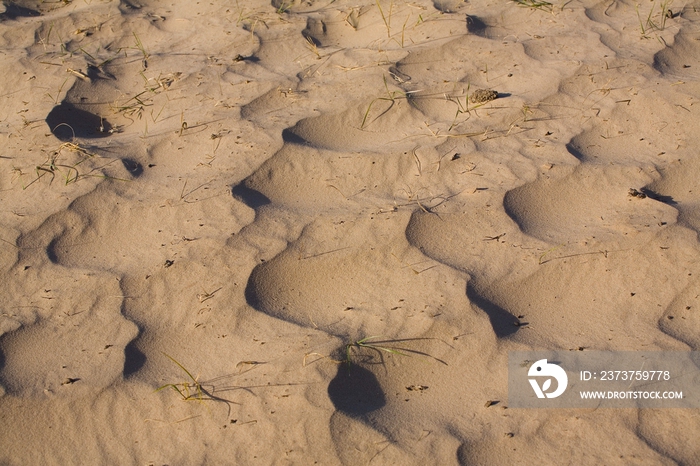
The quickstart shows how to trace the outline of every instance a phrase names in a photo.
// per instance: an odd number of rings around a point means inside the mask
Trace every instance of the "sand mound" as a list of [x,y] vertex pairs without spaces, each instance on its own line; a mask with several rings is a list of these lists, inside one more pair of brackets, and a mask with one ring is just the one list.
[[640,234],[653,237],[659,229],[675,222],[677,211],[672,207],[637,193],[634,186],[642,186],[650,182],[650,177],[637,169],[629,170],[622,167],[618,168],[581,165],[560,178],[554,176],[541,179],[508,192],[503,200],[507,212],[525,233],[551,243],[592,241],[597,243],[618,242],[626,237],[633,238]]

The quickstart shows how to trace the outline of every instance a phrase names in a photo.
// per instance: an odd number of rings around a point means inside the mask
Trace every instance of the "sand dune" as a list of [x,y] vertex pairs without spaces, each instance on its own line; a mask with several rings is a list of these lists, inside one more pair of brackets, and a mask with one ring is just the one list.
[[458,0],[263,0],[215,2],[108,0],[51,2],[6,0],[0,18],[4,89],[0,109],[0,313],[0,461],[4,464],[664,464],[700,464],[697,415],[691,410],[577,409],[529,410],[508,408],[507,352],[529,350],[699,350],[699,175],[700,5],[696,2],[469,2]]

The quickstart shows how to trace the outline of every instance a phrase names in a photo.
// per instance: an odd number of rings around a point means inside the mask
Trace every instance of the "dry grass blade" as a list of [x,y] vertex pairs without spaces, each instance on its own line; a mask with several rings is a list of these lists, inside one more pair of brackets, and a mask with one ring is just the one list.
[[409,94],[401,91],[390,91],[388,87],[386,76],[384,76],[383,79],[385,87],[387,93],[387,97],[380,97],[376,98],[370,102],[367,109],[364,114],[360,129],[362,129],[371,122],[371,120],[368,124],[369,115],[373,105],[379,101],[384,101],[391,102],[388,108],[384,110],[377,116],[372,120],[373,121],[379,118],[391,110],[398,99],[402,98],[407,99],[409,98]]

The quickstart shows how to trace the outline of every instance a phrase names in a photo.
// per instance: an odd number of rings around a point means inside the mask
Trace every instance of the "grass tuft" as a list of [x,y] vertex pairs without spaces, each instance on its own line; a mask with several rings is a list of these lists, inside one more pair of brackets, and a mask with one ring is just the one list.
[[[50,185],[54,180],[56,175],[60,175],[64,180],[65,185],[73,183],[83,176],[78,170],[78,166],[86,160],[96,156],[85,148],[74,142],[67,142],[60,145],[58,149],[51,152],[44,163],[35,167],[36,178],[22,188],[25,189],[41,179],[45,176],[51,176],[49,183]],[[59,163],[59,159],[64,151],[68,151],[78,155],[78,161],[72,164],[66,163]]]
[[[230,413],[231,404],[239,404],[214,394],[216,390],[212,385],[199,381],[199,376],[196,377],[178,361],[166,353],[162,353],[169,359],[179,367],[187,376],[187,380],[177,383],[171,383],[163,385],[157,388],[154,392],[159,392],[166,389],[171,389],[177,393],[183,401],[194,401],[202,403],[206,401],[222,402],[226,404]],[[244,363],[253,366],[261,363],[251,361],[239,363],[239,366]],[[228,387],[226,390],[238,389],[243,387]]]
[[[446,362],[427,353],[409,348],[405,347],[406,342],[421,340],[428,340],[432,338],[388,339],[390,340],[377,340],[378,336],[369,336],[345,345],[345,358],[344,363],[351,364],[357,357],[353,353],[361,353],[364,351],[369,350],[379,355],[383,364],[383,353],[404,356],[418,355],[428,357],[447,366]],[[368,362],[374,359],[370,356],[366,356],[360,361]],[[402,344],[402,346],[397,346],[397,344]]]
[[542,0],[510,0],[512,1],[520,6],[533,9],[537,9],[551,13],[553,10],[553,4],[549,2]]
[[379,0],[376,0],[376,3],[383,21],[385,25],[387,32],[387,37],[390,38],[391,36],[391,19],[393,7],[393,0],[390,1],[388,15],[385,15],[384,11]]
[[[378,340],[379,336],[369,336],[348,343],[343,347],[344,358],[340,360],[315,352],[309,353],[304,356],[303,366],[307,366],[307,359],[311,356],[319,356],[313,362],[323,359],[328,359],[337,364],[343,364],[374,363],[374,358],[371,352],[380,357],[380,363],[384,363],[383,355],[388,354],[409,357],[413,355],[428,357],[447,366],[446,362],[427,353],[409,348],[405,344],[412,341],[429,340],[434,340],[443,341],[433,338],[417,338],[395,339]],[[369,349],[370,354],[366,354]]]
[[[635,7],[640,25],[641,34],[642,38],[649,38],[649,33],[652,31],[663,31],[665,28],[667,19],[674,17],[673,13],[670,8],[672,0],[662,0],[659,4],[659,10],[655,13],[657,5],[656,0],[654,0],[650,10],[645,20],[643,20],[639,12],[639,4]],[[658,19],[654,19],[657,17],[658,15]]]

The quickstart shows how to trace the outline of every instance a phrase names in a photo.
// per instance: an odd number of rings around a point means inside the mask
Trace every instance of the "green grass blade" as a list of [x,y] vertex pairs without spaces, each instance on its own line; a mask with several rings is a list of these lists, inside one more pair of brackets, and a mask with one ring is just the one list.
[[172,357],[166,353],[162,353],[171,360],[186,373],[195,384],[197,384],[197,382],[196,378],[192,376],[192,375],[185,367]]

